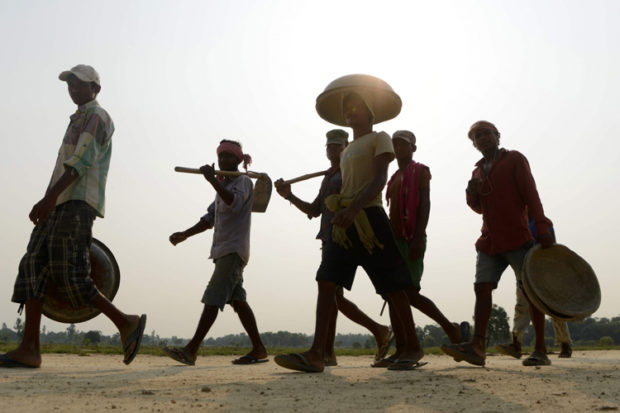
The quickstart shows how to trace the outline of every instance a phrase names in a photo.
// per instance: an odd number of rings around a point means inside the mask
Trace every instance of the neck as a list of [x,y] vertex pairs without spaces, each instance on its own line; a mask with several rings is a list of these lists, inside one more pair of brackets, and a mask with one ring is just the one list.
[[363,125],[365,126],[356,127],[352,127],[353,130],[354,140],[358,138],[366,135],[372,132],[372,125]]
[[485,161],[490,162],[495,160],[499,152],[499,147],[495,147],[483,153],[483,158],[484,156]]
[[331,168],[334,169],[339,168],[340,164],[340,159],[336,160],[332,160],[330,161],[331,165]]
[[402,158],[398,158],[397,160],[398,164],[400,170],[405,170],[407,167],[412,161],[413,160],[412,157],[406,157]]

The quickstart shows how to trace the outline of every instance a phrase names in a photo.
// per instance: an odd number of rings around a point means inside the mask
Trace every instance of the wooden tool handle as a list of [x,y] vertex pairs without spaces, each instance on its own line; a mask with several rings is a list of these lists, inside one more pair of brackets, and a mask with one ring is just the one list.
[[[229,171],[222,171],[216,170],[213,172],[217,175],[228,176],[238,176],[242,175],[257,176],[261,174],[251,172]],[[176,173],[177,172],[199,174],[203,175],[200,169],[177,166],[175,168]]]
[[326,171],[323,171],[307,174],[288,180],[284,181],[285,184],[291,184],[309,179],[320,176],[324,176],[328,171],[329,170],[324,170]]

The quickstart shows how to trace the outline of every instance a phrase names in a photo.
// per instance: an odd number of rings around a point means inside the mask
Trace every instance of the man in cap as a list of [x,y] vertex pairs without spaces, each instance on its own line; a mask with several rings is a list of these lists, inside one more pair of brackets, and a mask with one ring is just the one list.
[[[252,343],[253,347],[249,353],[232,361],[233,364],[246,365],[268,362],[267,351],[260,337],[254,314],[246,299],[246,292],[243,286],[243,271],[249,260],[250,252],[250,233],[253,196],[253,185],[251,180],[245,173],[238,176],[217,176],[212,165],[205,165],[200,168],[205,178],[216,192],[215,201],[208,207],[207,212],[195,225],[184,231],[173,233],[168,239],[174,246],[192,236],[210,229],[214,230],[210,258],[214,259],[215,269],[202,297],[203,309],[195,334],[188,344],[182,348],[164,347],[164,352],[170,357],[183,364],[194,366],[200,346],[217,317],[218,310],[223,311],[226,304],[230,304],[238,316]],[[242,162],[245,170],[251,162],[251,157],[243,152],[240,142],[228,140],[222,140],[216,150],[220,171],[238,172],[238,167]]]
[[[280,179],[275,182],[276,191],[284,198],[288,200],[302,212],[306,214],[309,219],[321,216],[320,230],[316,238],[322,241],[322,252],[325,244],[331,240],[333,212],[329,210],[325,204],[325,199],[329,196],[340,192],[342,181],[340,167],[340,156],[348,142],[348,133],[341,129],[327,131],[326,154],[331,165],[323,180],[318,194],[312,203],[305,202],[294,195],[289,184]],[[377,344],[376,359],[382,359],[390,347],[390,332],[389,328],[376,322],[369,317],[352,302],[345,298],[343,294],[343,287],[338,287],[336,295],[338,310],[354,322],[367,328],[373,335]],[[325,365],[336,365],[336,358],[333,347],[335,338],[336,318],[334,317],[330,324],[325,357]]]
[[91,305],[102,311],[119,329],[124,355],[124,363],[129,364],[138,352],[146,322],[146,315],[128,315],[123,313],[98,291],[90,276],[89,252],[92,239],[92,224],[96,217],[103,218],[105,210],[105,189],[111,154],[111,138],[114,131],[114,125],[109,115],[98,103],[96,98],[101,89],[100,76],[93,67],[81,64],[61,73],[58,78],[67,83],[69,95],[77,107],[77,112],[73,114],[61,145],[54,170],[45,194],[42,199],[33,206],[29,216],[34,225],[27,251],[20,263],[12,300],[26,307],[26,314],[23,338],[18,348],[0,356],[0,367],[39,367],[41,363],[39,333],[43,302],[49,282],[53,282],[69,304],[73,307]]
[[[395,154],[398,164],[398,169],[392,176],[387,184],[386,197],[389,208],[389,216],[396,238],[396,242],[407,265],[414,285],[405,290],[410,304],[435,321],[443,328],[451,343],[458,343],[467,339],[470,324],[466,322],[459,324],[450,322],[430,299],[420,294],[420,283],[424,267],[423,260],[426,247],[426,230],[430,213],[430,185],[431,175],[430,170],[426,165],[413,161],[413,155],[416,150],[416,136],[409,130],[400,130],[393,133],[392,140]],[[399,352],[400,344],[397,339],[397,349],[395,354],[374,364],[378,367],[387,367],[400,356]],[[395,325],[394,328],[397,333],[400,326]]]
[[[534,221],[540,244],[544,249],[553,245],[552,223],[544,214],[543,207],[526,157],[517,151],[499,148],[500,133],[493,123],[485,121],[478,121],[471,126],[468,135],[476,149],[482,153],[483,158],[477,162],[466,190],[466,200],[471,209],[482,215],[483,221],[480,238],[476,241],[477,257],[475,282],[474,287],[476,298],[474,318],[475,328],[473,340],[468,343],[445,345],[441,347],[444,352],[454,357],[456,361],[464,360],[472,364],[481,366],[485,364],[486,331],[492,308],[492,293],[508,264],[512,267],[521,287],[520,277],[525,256],[534,241],[528,225],[528,211]],[[549,365],[544,338],[544,314],[530,302],[529,307],[536,336],[535,349],[531,356],[523,361],[523,365]]]

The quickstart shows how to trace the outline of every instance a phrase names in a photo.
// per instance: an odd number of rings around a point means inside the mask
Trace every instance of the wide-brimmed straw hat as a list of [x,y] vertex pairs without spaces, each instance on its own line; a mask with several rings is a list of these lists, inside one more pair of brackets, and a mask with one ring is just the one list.
[[585,260],[565,246],[560,244],[555,244],[554,246],[544,249],[537,245],[528,252],[524,261],[522,279],[525,291],[530,299],[540,310],[553,317],[567,321],[577,321],[585,319],[596,311],[600,305],[601,297],[600,287],[596,276],[592,268]]
[[344,96],[352,92],[359,94],[369,106],[374,115],[373,123],[376,124],[396,117],[400,112],[402,105],[402,101],[389,84],[382,80],[373,76],[362,74],[353,74],[340,77],[328,84],[323,93],[318,96],[316,100],[316,109],[320,117],[331,123],[342,126],[347,126],[344,118],[342,109]]

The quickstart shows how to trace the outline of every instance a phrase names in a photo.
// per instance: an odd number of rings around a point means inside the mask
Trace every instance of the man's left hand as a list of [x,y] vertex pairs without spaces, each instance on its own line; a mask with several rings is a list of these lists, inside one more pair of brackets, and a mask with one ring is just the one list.
[[538,240],[542,248],[548,248],[554,245],[554,239],[552,233],[549,231],[538,235]]

